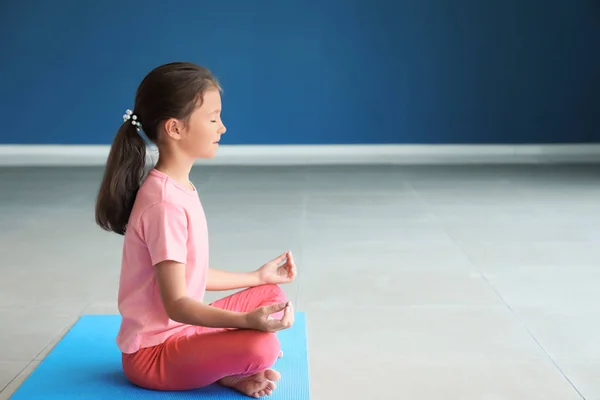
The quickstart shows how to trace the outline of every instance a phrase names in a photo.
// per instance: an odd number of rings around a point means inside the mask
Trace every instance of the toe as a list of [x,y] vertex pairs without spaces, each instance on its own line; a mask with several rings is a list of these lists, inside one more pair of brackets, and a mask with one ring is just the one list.
[[280,379],[280,375],[277,371],[273,370],[269,370],[265,371],[265,376],[268,380],[273,381],[277,381]]

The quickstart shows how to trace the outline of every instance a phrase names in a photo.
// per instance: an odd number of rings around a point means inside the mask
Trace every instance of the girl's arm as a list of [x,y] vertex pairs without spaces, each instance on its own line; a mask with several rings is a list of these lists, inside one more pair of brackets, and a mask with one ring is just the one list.
[[248,272],[231,272],[210,268],[209,267],[208,274],[206,291],[220,291],[238,289],[252,287],[265,283],[261,281],[258,271]]
[[296,276],[296,266],[291,251],[287,251],[274,259],[266,263],[256,270],[251,272],[229,272],[210,268],[208,272],[207,285],[206,291],[217,291],[228,290],[252,287],[265,284],[283,284],[292,282]]
[[165,261],[155,265],[157,280],[163,304],[168,317],[173,320],[185,324],[199,326],[219,328],[231,328],[246,329],[251,328],[247,313],[235,312],[217,308],[207,305],[188,296],[186,292],[186,287],[185,264],[180,263],[173,261]]

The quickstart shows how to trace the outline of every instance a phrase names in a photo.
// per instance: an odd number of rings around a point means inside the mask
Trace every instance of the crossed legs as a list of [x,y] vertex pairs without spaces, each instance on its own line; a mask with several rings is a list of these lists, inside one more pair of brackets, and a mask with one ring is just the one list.
[[[158,346],[142,349],[135,353],[123,355],[123,367],[126,375],[131,382],[139,386],[156,390],[188,390],[203,387],[217,382],[234,388],[254,398],[271,392],[274,388],[274,383],[279,377],[278,373],[269,369],[276,361],[280,354],[280,345],[277,336],[272,333],[251,330],[219,329],[199,327],[191,327],[180,334],[174,335]],[[287,301],[283,292],[277,285],[263,285],[244,290],[214,302],[210,306],[241,312],[248,312],[258,307]]]

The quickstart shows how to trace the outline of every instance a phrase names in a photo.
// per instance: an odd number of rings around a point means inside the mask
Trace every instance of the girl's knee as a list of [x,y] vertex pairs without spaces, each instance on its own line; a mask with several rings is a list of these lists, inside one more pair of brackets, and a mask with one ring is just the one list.
[[284,291],[279,285],[275,284],[267,284],[259,286],[252,288],[263,293],[268,294],[268,296],[276,300],[276,302],[281,302],[288,301]]
[[279,340],[275,334],[266,332],[253,332],[252,337],[247,338],[247,350],[249,358],[251,359],[253,364],[258,364],[264,368],[268,368],[275,364],[280,352],[280,344]]

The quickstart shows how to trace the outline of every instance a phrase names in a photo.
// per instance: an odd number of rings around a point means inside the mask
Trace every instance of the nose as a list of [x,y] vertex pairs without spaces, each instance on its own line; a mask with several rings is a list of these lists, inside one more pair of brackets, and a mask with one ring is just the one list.
[[221,129],[219,133],[222,135],[225,134],[227,129],[226,128],[224,124],[222,122],[221,125]]

